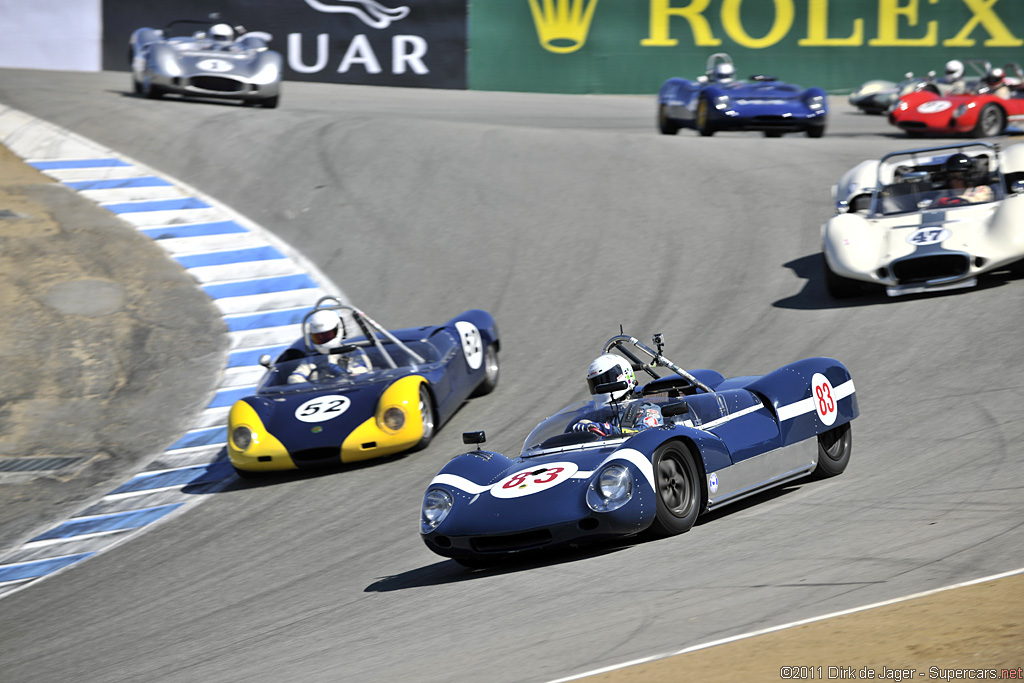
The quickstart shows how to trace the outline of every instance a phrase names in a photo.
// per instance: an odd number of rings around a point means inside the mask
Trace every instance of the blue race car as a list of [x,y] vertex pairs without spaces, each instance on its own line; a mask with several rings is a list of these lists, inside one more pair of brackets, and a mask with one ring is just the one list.
[[468,310],[444,324],[387,331],[359,309],[327,296],[302,318],[303,337],[273,360],[266,354],[259,361],[269,369],[253,395],[240,399],[230,409],[228,424],[228,455],[239,476],[250,477],[264,472],[299,469],[365,460],[425,447],[433,436],[467,398],[488,393],[497,385],[499,340],[496,323],[487,311]]
[[[657,537],[687,532],[701,514],[803,477],[830,477],[845,471],[852,450],[851,422],[859,413],[854,383],[846,367],[835,359],[817,357],[794,362],[763,376],[724,377],[713,370],[686,371],[664,356],[661,335],[653,336],[657,351],[628,335],[610,338],[599,361],[611,360],[611,371],[588,379],[595,400],[570,404],[532,430],[518,458],[480,450],[454,456],[429,483],[421,508],[421,537],[431,551],[470,567],[488,566],[517,554],[553,547],[648,533]],[[479,445],[485,440],[484,432],[468,432],[463,441]],[[653,379],[642,386],[635,381],[634,369],[646,371]],[[661,378],[653,369],[661,367],[672,371]],[[635,350],[650,357],[649,363],[640,362]]]
[[755,75],[748,81],[736,80],[732,59],[726,53],[715,53],[708,60],[706,73],[693,81],[681,78],[671,78],[661,86],[658,96],[658,128],[662,134],[675,135],[681,127],[695,128],[702,136],[709,136],[720,130],[763,131],[766,137],[778,137],[787,132],[805,132],[810,137],[823,137],[828,113],[826,94],[821,88],[804,89],[799,86],[776,81],[774,77]]

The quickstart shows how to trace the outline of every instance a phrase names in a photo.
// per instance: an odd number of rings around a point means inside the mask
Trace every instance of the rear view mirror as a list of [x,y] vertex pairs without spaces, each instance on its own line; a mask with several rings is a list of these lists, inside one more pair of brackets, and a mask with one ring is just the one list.
[[477,445],[484,443],[486,439],[484,431],[474,431],[470,432],[466,432],[462,434],[464,444]]

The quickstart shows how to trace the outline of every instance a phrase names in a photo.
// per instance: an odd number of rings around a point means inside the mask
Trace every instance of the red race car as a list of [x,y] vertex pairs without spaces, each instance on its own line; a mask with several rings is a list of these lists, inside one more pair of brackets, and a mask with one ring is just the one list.
[[909,93],[901,98],[889,115],[890,123],[901,128],[911,137],[927,134],[940,135],[953,135],[966,134],[975,137],[987,137],[1003,134],[1009,123],[1024,120],[1024,76],[1019,65],[1012,64],[1003,69],[992,69],[977,81],[968,81],[963,93],[956,94],[952,91],[943,97],[926,90]]

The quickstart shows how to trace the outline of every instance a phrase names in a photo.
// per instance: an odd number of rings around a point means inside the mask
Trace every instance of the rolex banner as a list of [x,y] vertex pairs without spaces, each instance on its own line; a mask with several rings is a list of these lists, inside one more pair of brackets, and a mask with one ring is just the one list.
[[[704,72],[706,60],[712,53],[725,52],[732,56],[739,75],[767,74],[808,87],[817,86],[835,92],[849,91],[870,79],[901,80],[905,73],[943,72],[947,59],[988,61],[994,66],[1024,62],[1024,0],[469,0],[469,87],[475,89],[578,93],[655,93],[663,81],[675,75],[692,79]],[[969,65],[966,76],[976,76]]]
[[[466,0],[219,0],[214,3],[202,0],[103,0],[103,68],[107,70],[128,70],[128,42],[133,31],[141,27],[162,28],[174,20],[189,19],[242,25],[248,30],[272,34],[270,47],[284,56],[284,80],[317,81],[358,84],[445,88],[466,88]],[[219,13],[219,19],[210,19],[211,10]]]

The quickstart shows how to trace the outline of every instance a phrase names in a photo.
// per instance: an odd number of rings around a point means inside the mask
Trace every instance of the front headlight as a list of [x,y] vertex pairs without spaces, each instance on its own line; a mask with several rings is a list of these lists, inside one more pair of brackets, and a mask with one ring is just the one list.
[[431,488],[426,493],[423,500],[421,514],[421,533],[428,533],[436,528],[447,516],[453,506],[453,498],[447,491],[437,488]]
[[406,421],[406,416],[404,410],[397,406],[390,406],[383,413],[380,420],[380,424],[383,429],[392,432],[398,432],[404,425]]
[[815,95],[808,100],[808,107],[812,110],[821,110],[824,106],[824,97],[820,95]]
[[610,464],[604,468],[592,482],[588,490],[587,503],[590,508],[597,512],[608,512],[617,509],[630,500],[632,493],[633,476],[628,468],[621,464]]
[[244,452],[252,444],[252,432],[247,426],[239,426],[235,427],[231,434],[231,440],[237,450]]

